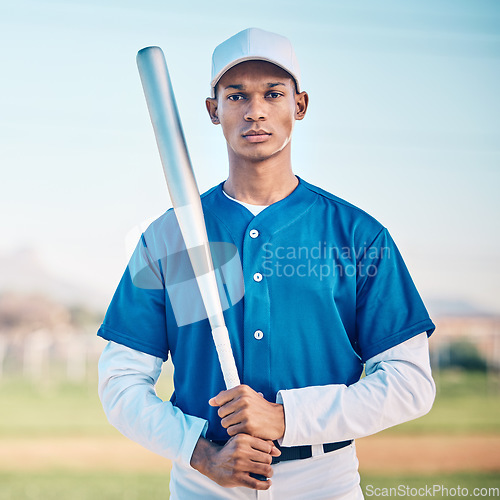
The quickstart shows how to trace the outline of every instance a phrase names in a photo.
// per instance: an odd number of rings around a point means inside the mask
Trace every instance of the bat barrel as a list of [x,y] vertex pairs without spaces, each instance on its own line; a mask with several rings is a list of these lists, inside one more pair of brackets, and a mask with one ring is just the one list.
[[174,207],[181,207],[192,204],[200,204],[198,190],[195,194],[185,187],[187,177],[196,187],[196,183],[184,136],[170,78],[163,51],[158,47],[152,46],[140,50],[137,55],[137,63],[152,123],[170,194]]
[[209,320],[226,387],[230,388],[240,384],[222,309],[206,229],[201,202],[188,151],[164,55],[161,48],[152,46],[140,50],[137,55],[137,63],[153,127],[168,188],[174,209]]

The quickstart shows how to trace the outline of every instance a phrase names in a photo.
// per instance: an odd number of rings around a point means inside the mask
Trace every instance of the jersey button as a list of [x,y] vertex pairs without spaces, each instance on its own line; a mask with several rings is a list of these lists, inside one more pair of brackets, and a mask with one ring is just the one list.
[[250,237],[254,239],[258,237],[259,235],[259,231],[255,229],[251,229],[249,233]]
[[263,278],[261,273],[256,272],[253,276],[254,281],[259,282],[261,282]]
[[258,340],[262,339],[264,335],[262,331],[260,330],[256,330],[254,333],[254,337],[257,341]]

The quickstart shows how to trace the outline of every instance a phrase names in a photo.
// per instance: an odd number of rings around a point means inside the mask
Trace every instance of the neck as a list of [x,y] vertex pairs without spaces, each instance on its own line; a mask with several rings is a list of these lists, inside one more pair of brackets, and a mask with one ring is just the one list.
[[298,180],[292,171],[289,147],[279,158],[269,158],[263,161],[251,161],[235,157],[229,151],[229,175],[224,185],[225,192],[230,196],[240,201],[256,205],[270,205],[288,196],[298,186]]

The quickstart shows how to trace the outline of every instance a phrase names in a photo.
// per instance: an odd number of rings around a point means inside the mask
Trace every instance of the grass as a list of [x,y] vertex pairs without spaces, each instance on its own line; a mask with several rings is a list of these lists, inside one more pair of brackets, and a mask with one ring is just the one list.
[[500,398],[486,398],[478,396],[466,396],[451,400],[437,399],[431,412],[421,418],[395,427],[384,432],[402,434],[474,434],[500,434]]
[[[16,438],[37,437],[94,436],[118,435],[117,431],[108,424],[97,395],[97,380],[91,380],[84,384],[74,384],[45,381],[42,385],[24,381],[3,379],[0,384],[0,447],[7,437],[14,442]],[[152,500],[168,498],[168,473],[110,472],[99,470],[50,470],[40,472],[29,471],[13,472],[0,472],[0,500]],[[478,373],[444,372],[437,375],[438,395],[430,415],[383,432],[411,435],[420,434],[470,435],[479,433],[500,434],[500,398],[498,379]],[[375,497],[374,493],[389,496],[393,487],[392,496],[403,496],[398,488],[410,488],[404,496],[417,498],[421,497],[416,489],[443,485],[448,488],[468,488],[471,497],[475,488],[495,488],[500,486],[500,473],[469,473],[429,475],[403,475],[385,476],[364,474],[361,469],[362,484],[366,498]],[[161,375],[159,393],[165,400],[169,397],[171,389],[171,377]],[[437,492],[432,498],[448,498],[454,495],[442,496]]]
[[51,471],[52,472],[23,474],[19,473],[0,473],[0,500],[144,500],[167,499],[169,494],[168,483],[169,479],[168,475],[119,473],[85,472]]
[[500,396],[498,375],[488,375],[478,372],[447,371],[436,375],[437,395],[434,405],[430,413],[420,418],[392,428],[383,432],[398,434],[422,434],[426,433],[443,434],[500,434]]
[[2,410],[0,414],[0,437],[8,436],[13,437],[19,436],[30,437],[51,435],[55,436],[72,435],[100,435],[112,432],[101,407],[97,393],[96,386],[91,385],[61,384],[45,387],[38,387],[26,381],[11,381],[0,386],[0,398],[2,402]]
[[[97,377],[84,383],[77,384],[61,381],[46,381],[42,384],[20,379],[3,380],[0,384],[0,399],[1,403],[0,420],[0,438],[5,437],[75,436],[93,435],[91,436],[116,435],[117,431],[110,426],[103,411],[97,392]],[[171,392],[171,374],[165,372],[160,378],[157,388],[158,392],[163,399],[169,399]]]
[[[0,473],[0,500],[158,500],[168,499],[168,476],[157,474],[142,474],[89,472],[85,473],[61,471],[52,471],[41,474]],[[386,477],[363,475],[361,483],[366,498],[389,496],[424,497],[426,487],[433,492],[432,498],[447,498],[460,495],[452,494],[459,486],[462,493],[466,487],[471,497],[475,488],[498,488],[488,492],[490,498],[500,496],[500,482],[499,475],[495,473],[476,473],[474,474],[461,474],[418,476],[390,476]]]
[[[46,382],[42,385],[20,380],[4,380],[0,385],[0,437],[23,437],[79,435],[116,435],[116,431],[109,425],[101,407],[97,392],[97,380],[92,380],[84,384],[74,384],[54,382]],[[483,373],[445,372],[437,376],[438,394],[432,411],[424,417],[390,429],[384,432],[402,434],[417,434],[430,433],[449,434],[500,433],[500,394],[498,390],[498,378],[488,377]],[[161,374],[158,391],[162,398],[168,399],[171,392],[171,376]]]

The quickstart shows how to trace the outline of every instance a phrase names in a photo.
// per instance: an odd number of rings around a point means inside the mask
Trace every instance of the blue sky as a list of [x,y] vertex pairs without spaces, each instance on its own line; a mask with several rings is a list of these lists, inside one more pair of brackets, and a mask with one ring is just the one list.
[[368,211],[388,228],[398,244],[424,299],[466,300],[485,310],[500,313],[500,238],[499,233],[500,187],[500,4],[496,1],[387,1],[255,1],[250,3],[141,1],[51,1],[3,0],[0,6],[0,165],[1,255],[26,247],[36,248],[44,262],[54,273],[91,286],[110,297],[127,261],[127,249],[142,224],[169,208],[169,200],[135,62],[136,51],[147,45],[160,45],[165,52],[200,190],[204,191],[227,176],[226,149],[220,129],[210,124],[203,103],[209,91],[210,59],[214,46],[245,27],[256,26],[286,35],[293,41],[301,66],[304,88],[311,95],[308,116],[296,126],[293,142],[294,172]]

